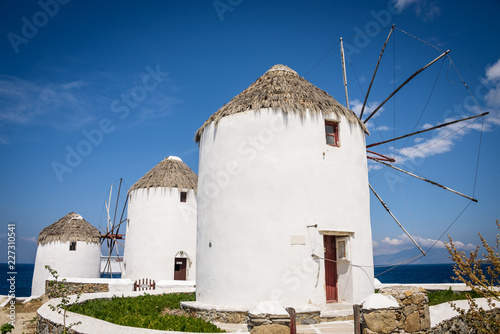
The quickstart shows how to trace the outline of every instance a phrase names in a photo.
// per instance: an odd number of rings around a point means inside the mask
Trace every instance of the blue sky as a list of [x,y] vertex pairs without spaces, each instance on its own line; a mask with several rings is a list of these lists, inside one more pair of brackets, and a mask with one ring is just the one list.
[[[500,133],[500,46],[498,42],[500,5],[499,1],[483,1],[480,6],[466,1],[421,1],[417,0],[336,2],[323,0],[299,1],[222,0],[218,1],[110,1],[45,0],[37,1],[0,1],[0,220],[5,231],[0,231],[0,245],[6,244],[7,223],[17,223],[18,262],[34,262],[38,232],[73,210],[96,226],[103,225],[102,212],[110,184],[122,177],[127,189],[167,155],[179,155],[196,173],[198,169],[198,149],[193,135],[206,119],[275,64],[286,64],[341,102],[345,104],[338,41],[343,36],[347,59],[347,74],[351,109],[359,111],[381,48],[393,22],[397,27],[383,57],[368,104],[373,109],[410,75],[446,50],[451,49],[450,57],[435,63],[404,88],[369,123],[371,134],[366,141],[371,143],[477,113],[489,111],[490,115],[465,127],[458,126],[378,147],[375,151],[396,157],[398,166],[408,169],[479,199],[479,203],[472,203],[447,232],[467,250],[478,243],[477,233],[482,232],[491,243],[497,231],[494,220],[499,219],[500,178],[498,174]],[[370,162],[370,181],[407,229],[427,250],[468,204],[468,200]],[[393,253],[412,246],[372,195],[372,223],[375,253]],[[454,64],[470,89],[473,99],[461,83]],[[482,140],[477,178],[476,169],[480,138]],[[408,35],[401,29],[433,45],[429,45]]]

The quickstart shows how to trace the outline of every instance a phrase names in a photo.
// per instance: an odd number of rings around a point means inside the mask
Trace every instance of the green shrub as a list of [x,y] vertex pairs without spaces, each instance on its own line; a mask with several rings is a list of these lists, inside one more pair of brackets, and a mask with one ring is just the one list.
[[180,309],[180,301],[195,301],[195,294],[178,293],[173,294],[151,295],[146,294],[142,296],[134,297],[114,297],[111,299],[102,299],[90,300],[80,304],[76,304],[69,307],[69,311],[93,317],[119,325],[134,327],[162,330],[207,333],[217,333],[224,332],[214,325],[201,319],[186,316],[172,315],[160,315],[165,308],[176,309]]
[[450,286],[449,290],[443,290],[428,292],[427,295],[429,299],[429,306],[431,306],[451,301],[458,300],[463,300],[467,299],[467,295],[469,295],[473,298],[477,298],[481,297],[479,294],[473,291],[463,292],[457,292],[453,291]]
[[14,328],[14,326],[12,324],[8,323],[4,324],[0,327],[0,329],[1,333],[4,334],[11,333],[11,332]]

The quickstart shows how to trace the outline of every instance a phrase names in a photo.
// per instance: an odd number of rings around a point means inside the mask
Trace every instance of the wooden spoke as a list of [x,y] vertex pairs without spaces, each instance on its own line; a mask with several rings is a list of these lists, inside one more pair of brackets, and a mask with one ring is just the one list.
[[381,198],[376,192],[370,184],[369,187],[374,194],[383,206],[385,209],[391,216],[399,226],[405,233],[415,245],[422,253],[425,257],[426,253],[423,250],[413,238],[406,230],[393,214],[382,199]]
[[384,141],[372,144],[365,146],[368,148],[376,146],[390,142],[405,138],[422,133],[433,130],[450,125],[460,122],[484,116],[490,113],[486,112],[481,114],[469,117],[462,119],[449,122],[433,127],[415,132],[398,137],[394,138]]
[[373,160],[384,165],[399,171],[416,178],[434,185],[451,192],[466,198],[472,201],[477,202],[478,202],[478,200],[469,196],[442,185],[438,183],[409,172],[392,165],[386,163],[382,161],[375,159],[371,159]]
[[359,118],[361,119],[363,115],[365,106],[367,102],[368,97],[370,93],[371,89],[373,83],[384,51],[389,40],[395,27],[395,24],[393,24],[391,29],[385,42],[382,49],[377,62],[371,81],[368,88],[362,108],[360,114]]
[[426,65],[414,73],[393,92],[368,116],[364,121],[366,124],[368,120],[373,117],[374,114],[393,96],[410,81],[417,75],[431,65],[443,57],[447,55],[450,51],[451,50],[448,50],[442,54]]

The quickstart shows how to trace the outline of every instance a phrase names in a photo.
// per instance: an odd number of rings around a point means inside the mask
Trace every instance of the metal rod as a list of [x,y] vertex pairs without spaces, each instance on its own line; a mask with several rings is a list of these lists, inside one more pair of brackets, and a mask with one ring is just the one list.
[[464,194],[447,187],[442,185],[435,182],[419,176],[410,172],[404,170],[397,167],[376,159],[372,159],[375,161],[384,165],[392,168],[399,171],[411,176],[439,187],[466,198],[472,201],[477,202],[478,202],[478,200],[474,198],[468,196]]
[[404,86],[412,79],[421,72],[428,67],[443,57],[447,55],[450,51],[449,49],[442,54],[438,57],[417,71],[413,74],[407,79],[392,93],[364,120],[364,124],[393,96]]
[[346,102],[346,106],[348,110],[349,108],[349,103],[348,96],[347,83],[346,72],[344,56],[343,41],[341,36],[340,40],[341,58],[343,73],[343,79],[345,90]]
[[391,29],[384,44],[379,56],[373,75],[366,95],[365,98],[361,111],[359,118],[361,119],[363,115],[366,103],[371,90],[372,85],[374,81],[379,65],[387,44],[390,38],[395,27],[395,24],[393,24]]
[[369,185],[369,186],[371,190],[375,195],[380,202],[386,210],[391,216],[399,226],[406,234],[415,245],[422,253],[425,257],[426,253],[423,250],[418,244],[406,230],[400,223],[387,206],[381,198],[375,191],[371,185]]
[[366,146],[366,148],[368,148],[376,146],[390,142],[401,139],[411,136],[429,131],[446,126],[460,122],[472,119],[479,117],[482,117],[490,113],[486,112],[481,114],[473,116],[458,120],[453,121],[446,123],[433,127],[415,132],[398,137],[384,141],[372,144]]

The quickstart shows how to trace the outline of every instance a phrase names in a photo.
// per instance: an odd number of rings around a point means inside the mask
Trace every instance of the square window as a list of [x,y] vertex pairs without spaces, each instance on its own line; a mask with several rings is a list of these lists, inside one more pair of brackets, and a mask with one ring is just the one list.
[[69,250],[72,251],[76,251],[76,242],[70,242]]
[[338,258],[341,259],[346,258],[346,242],[342,240],[343,241],[338,241]]
[[339,126],[339,123],[334,121],[325,121],[325,125],[326,143],[327,144],[331,146],[339,147],[340,146],[338,124]]
[[338,237],[336,241],[337,252],[337,260],[342,261],[349,261],[349,237]]
[[186,202],[187,200],[187,192],[180,192],[180,202]]

